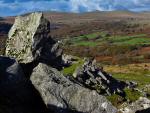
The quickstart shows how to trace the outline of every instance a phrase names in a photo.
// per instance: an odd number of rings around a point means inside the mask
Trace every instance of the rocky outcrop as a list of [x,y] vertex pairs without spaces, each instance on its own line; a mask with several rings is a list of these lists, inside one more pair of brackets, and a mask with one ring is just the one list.
[[24,72],[24,66],[22,68],[22,63],[21,65],[16,61],[7,57],[0,57],[0,72],[1,70],[0,79],[0,91],[1,89],[0,98],[0,112],[5,113],[60,113],[116,113],[117,109],[111,105],[111,104],[105,97],[100,95],[94,91],[92,91],[72,82],[68,79],[63,76],[60,72],[46,64],[40,63],[36,66],[35,64],[33,67],[33,63],[25,64],[27,69],[35,67],[31,76],[31,81],[27,78],[29,78]]
[[29,79],[26,78],[24,73],[19,63],[14,59],[9,58],[0,56],[0,113],[46,113],[46,107],[43,101],[38,92],[34,87]]
[[45,62],[51,65],[58,67],[60,67],[56,65],[61,65],[61,61],[62,49],[59,48],[59,43],[57,43],[49,36],[50,30],[50,22],[44,18],[42,13],[33,13],[27,16],[20,16],[15,19],[15,22],[11,29],[9,33],[9,39],[7,40],[6,49],[6,56],[14,57],[15,58],[20,62],[24,63],[28,63],[33,61],[38,60],[42,62]]
[[109,74],[102,70],[104,69],[97,67],[96,62],[94,59],[87,59],[83,65],[81,67],[77,68],[73,75],[77,80],[78,81],[85,86],[91,89],[95,89],[96,90],[100,93],[107,93],[109,95],[117,93],[117,94],[124,95],[124,91],[123,90],[126,85],[126,83],[115,79]]
[[[140,97],[138,101],[137,99],[137,101],[130,104],[126,105],[126,107],[125,107],[120,110],[122,113],[149,113],[150,111],[150,110],[146,110],[146,109],[150,108],[150,100],[144,97]],[[144,111],[145,109],[145,112]]]
[[[31,76],[31,80],[35,87],[37,88],[41,95],[48,108],[50,109],[56,113],[69,113],[66,111],[63,112],[61,109],[65,109],[70,110],[68,109],[74,110],[78,112],[89,113],[116,113],[117,111],[117,109],[113,107],[109,101],[103,96],[99,95],[97,92],[87,89],[72,82],[68,79],[63,76],[60,72],[55,69],[48,66],[40,63],[33,71],[33,72]],[[50,105],[56,106],[60,109],[55,109]]]
[[[9,33],[9,38],[7,42],[6,50],[6,54],[8,57],[0,57],[0,91],[0,112],[5,113],[70,113],[117,113],[117,109],[103,96],[100,94],[105,94],[110,95],[114,94],[124,95],[123,87],[134,88],[138,85],[133,82],[124,82],[114,79],[110,74],[106,73],[103,69],[98,67],[95,60],[88,60],[80,67],[73,74],[74,78],[69,77],[65,77],[60,71],[64,66],[69,66],[77,60],[71,56],[67,55],[63,55],[63,51],[59,46],[60,42],[57,42],[50,37],[50,23],[43,17],[42,13],[33,13],[31,14],[17,17],[14,24]],[[127,113],[139,111],[150,107],[150,101],[145,98],[140,98],[138,101],[121,109],[122,112]],[[17,58],[18,62],[14,59],[9,57]]]
[[[6,55],[12,57],[16,58],[19,62],[19,63],[16,62],[14,66],[10,59],[7,63],[4,58],[1,60],[0,65],[5,65],[6,62],[6,68],[0,68],[6,73],[2,73],[0,84],[5,84],[0,86],[1,90],[5,89],[4,93],[2,93],[1,98],[9,96],[8,97],[13,106],[17,106],[16,111],[10,112],[11,113],[51,113],[49,112],[58,113],[116,113],[117,110],[104,96],[100,95],[96,92],[82,86],[71,81],[62,75],[57,69],[61,69],[64,64],[69,64],[68,58],[64,60],[62,54],[62,49],[59,48],[59,42],[54,41],[49,35],[50,29],[50,23],[43,17],[42,13],[33,13],[31,14],[17,17],[14,24],[9,33],[9,38],[7,42]],[[14,96],[18,100],[14,101]],[[17,104],[14,105],[13,102]],[[12,110],[13,108],[9,109]]]

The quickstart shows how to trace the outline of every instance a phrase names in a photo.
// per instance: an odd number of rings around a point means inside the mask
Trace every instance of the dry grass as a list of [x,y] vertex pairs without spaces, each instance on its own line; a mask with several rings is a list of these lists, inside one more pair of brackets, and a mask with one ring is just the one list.
[[150,84],[150,63],[143,63],[139,64],[135,64],[121,65],[122,66],[116,65],[111,65],[107,66],[109,65],[105,66],[107,65],[104,66],[104,70],[112,74],[113,76],[114,77],[121,80],[126,81],[126,80],[130,81],[134,81],[138,83],[139,84],[139,88],[141,88],[145,86],[146,84]]

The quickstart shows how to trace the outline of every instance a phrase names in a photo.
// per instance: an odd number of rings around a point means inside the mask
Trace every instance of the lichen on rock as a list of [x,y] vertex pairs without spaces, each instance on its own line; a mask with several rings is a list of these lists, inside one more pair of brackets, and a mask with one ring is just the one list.
[[13,57],[22,62],[30,62],[34,60],[33,54],[35,46],[38,46],[35,44],[39,43],[36,41],[40,41],[45,39],[48,38],[48,34],[50,31],[50,25],[49,21],[44,18],[42,13],[33,13],[27,16],[20,16],[16,17],[15,22],[11,29],[9,33],[9,37],[7,41],[6,48],[6,55],[12,57]]

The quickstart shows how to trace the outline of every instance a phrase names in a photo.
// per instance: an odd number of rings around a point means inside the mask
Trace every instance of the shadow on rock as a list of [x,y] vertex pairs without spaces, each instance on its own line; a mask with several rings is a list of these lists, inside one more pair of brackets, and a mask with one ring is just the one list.
[[26,77],[28,78],[26,79],[30,79],[31,73],[32,75],[33,70],[38,64],[40,62],[36,61],[34,61],[32,62],[24,64],[26,63],[20,63],[21,68],[22,66],[23,72],[24,72]]
[[75,110],[67,109],[59,107],[57,107],[53,105],[48,105],[49,110],[53,113],[83,113],[85,112],[80,112]]
[[33,85],[29,78],[27,79],[24,74],[20,65],[20,64],[17,63],[16,60],[6,57],[0,57],[0,92],[0,113],[47,113],[47,109],[39,93]]
[[138,113],[150,113],[150,108],[147,109],[135,112]]

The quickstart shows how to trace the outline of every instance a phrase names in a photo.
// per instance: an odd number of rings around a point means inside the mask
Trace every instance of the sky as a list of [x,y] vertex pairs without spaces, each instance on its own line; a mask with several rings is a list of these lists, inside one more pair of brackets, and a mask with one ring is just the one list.
[[0,16],[11,16],[18,15],[30,12],[37,11],[52,11],[67,12],[80,13],[84,12],[99,11],[108,11],[123,10],[139,12],[144,11],[150,11],[150,0],[0,0]]

